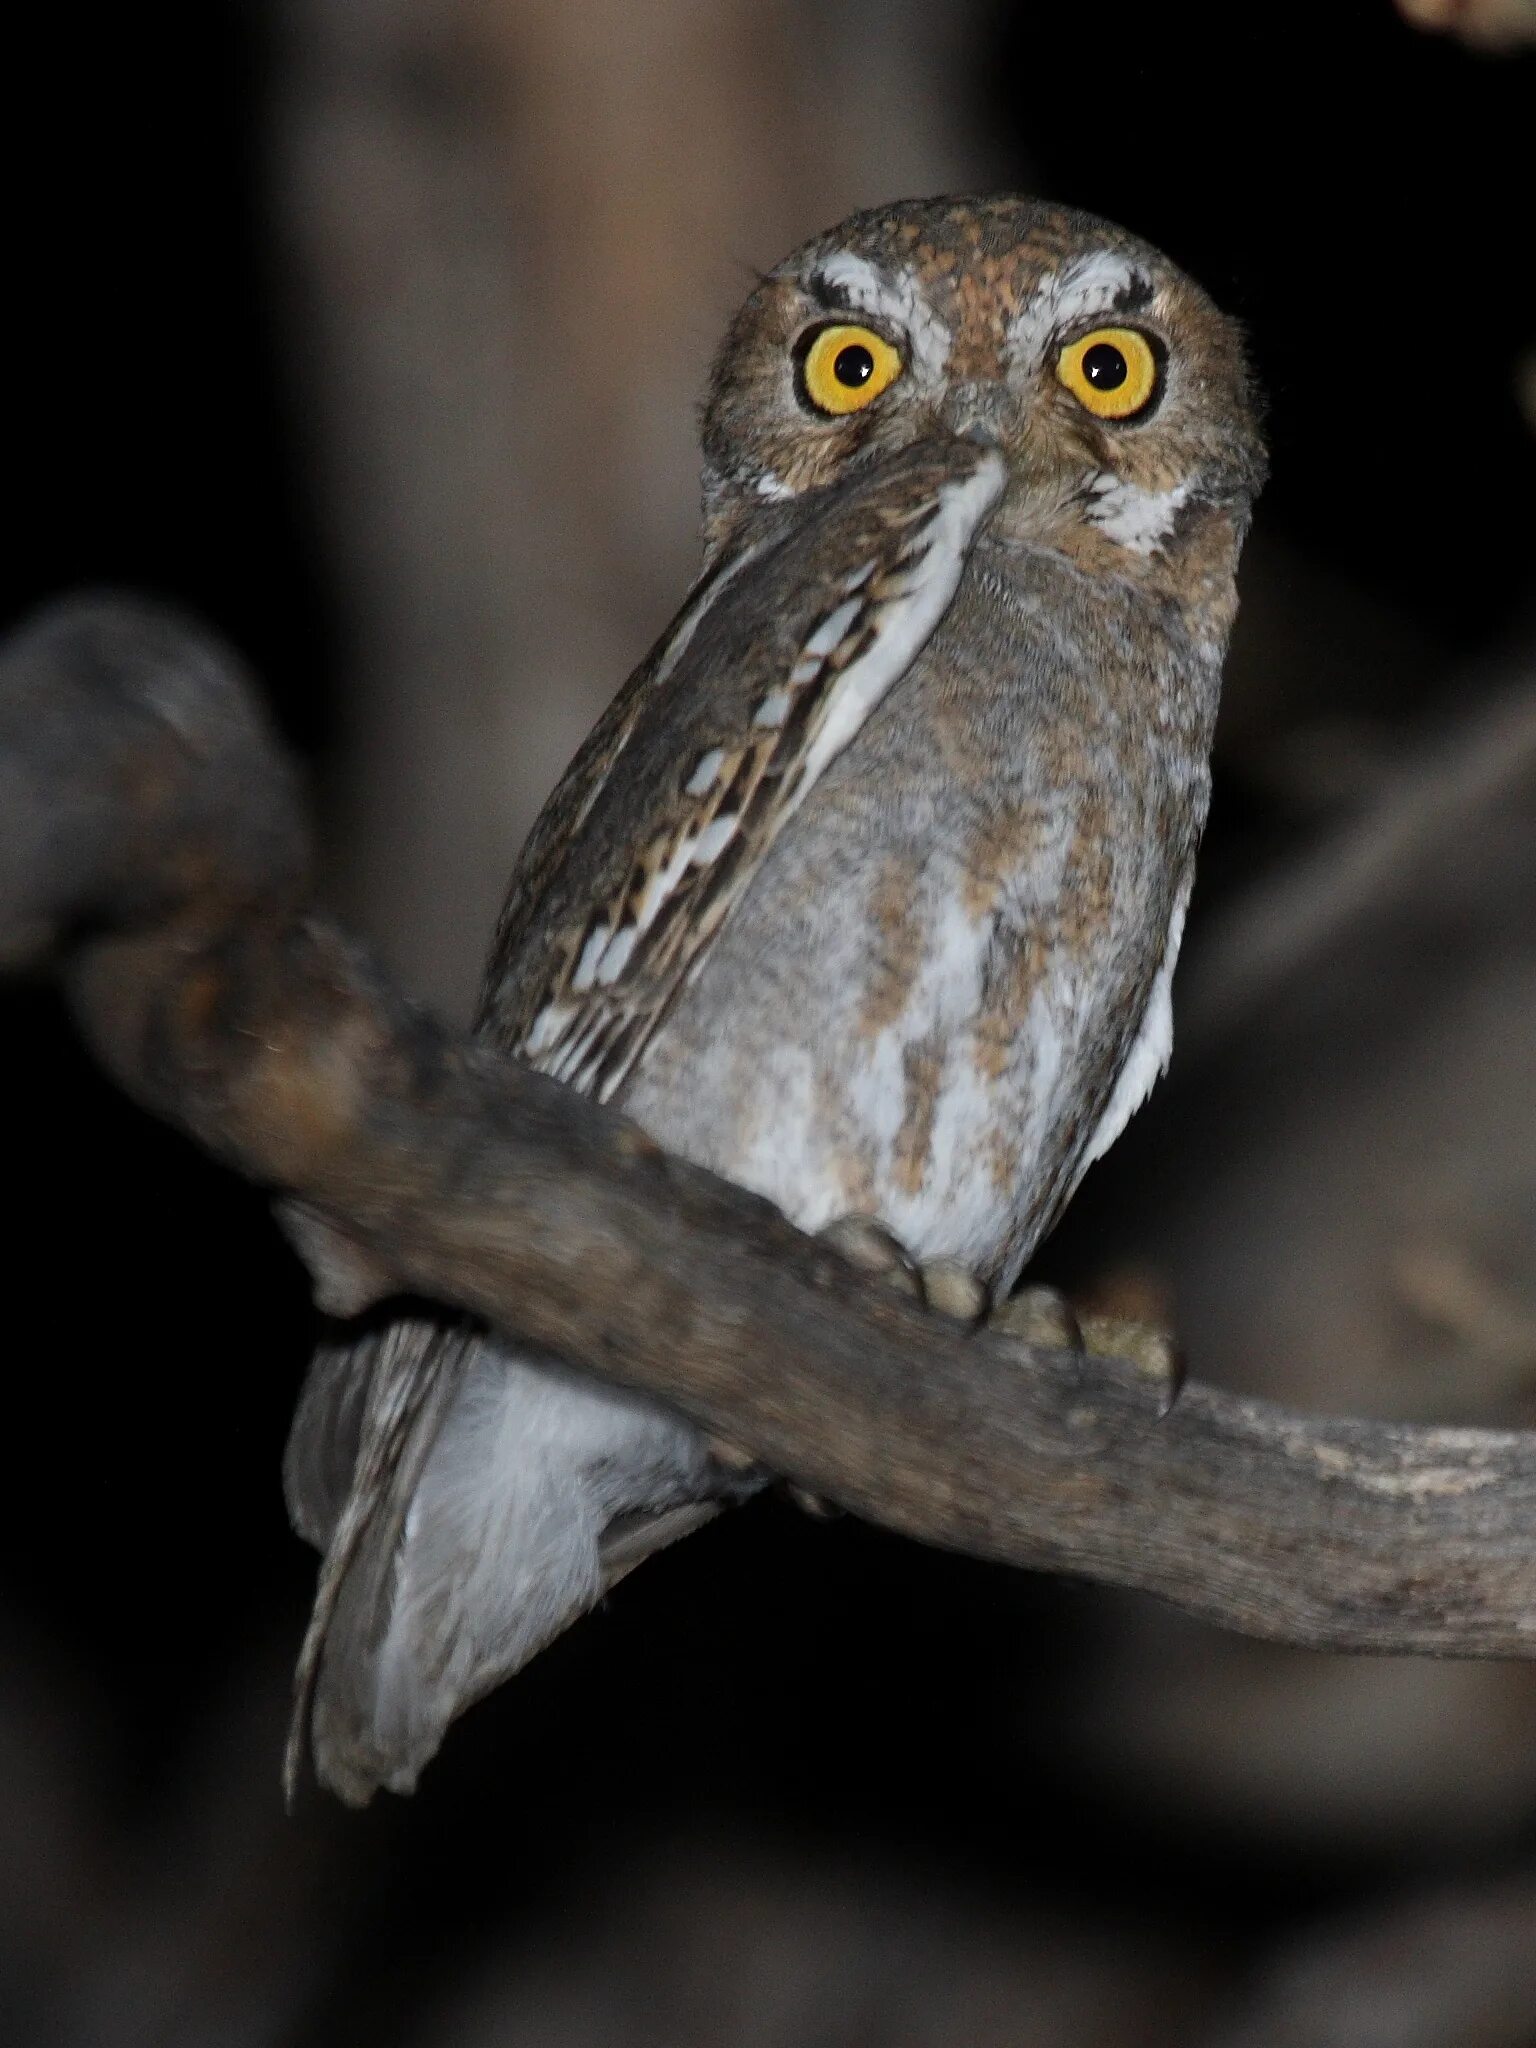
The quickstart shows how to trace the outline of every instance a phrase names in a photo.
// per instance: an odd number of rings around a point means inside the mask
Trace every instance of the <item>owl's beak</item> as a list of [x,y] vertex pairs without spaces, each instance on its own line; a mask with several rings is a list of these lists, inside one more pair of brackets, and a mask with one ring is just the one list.
[[942,407],[944,422],[957,436],[974,441],[984,446],[1005,449],[1006,445],[998,420],[998,391],[995,385],[967,382],[954,385],[946,395]]

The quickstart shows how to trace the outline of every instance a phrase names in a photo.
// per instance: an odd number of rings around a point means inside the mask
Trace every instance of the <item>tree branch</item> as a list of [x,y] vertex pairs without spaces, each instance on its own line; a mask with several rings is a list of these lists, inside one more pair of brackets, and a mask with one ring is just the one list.
[[1344,1649],[1498,1656],[1536,1655],[1536,1435],[1314,1419],[1191,1384],[1171,1412],[1132,1365],[1028,1348],[996,1331],[962,1329],[881,1288],[755,1197],[666,1155],[624,1119],[447,1030],[395,992],[365,954],[310,907],[308,839],[293,778],[236,666],[173,617],[103,599],[62,605],[32,624],[0,654],[0,964],[55,967],[82,1032],[124,1088],[245,1174],[302,1197],[341,1230],[388,1284],[469,1309],[520,1338],[667,1399],[796,1481],[889,1528],[975,1555],[1150,1590],[1205,1618],[1260,1636]]

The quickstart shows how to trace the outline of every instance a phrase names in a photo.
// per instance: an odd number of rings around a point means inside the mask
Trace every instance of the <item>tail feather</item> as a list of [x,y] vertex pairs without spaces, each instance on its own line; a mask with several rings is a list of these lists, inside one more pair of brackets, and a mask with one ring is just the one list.
[[[411,1321],[317,1359],[296,1420],[284,1472],[294,1526],[324,1549],[314,1611],[298,1667],[285,1777],[291,1799],[308,1739],[319,1779],[351,1804],[364,1804],[378,1786],[409,1792],[457,1714],[522,1666],[644,1556],[710,1518],[726,1496],[750,1490],[748,1482],[723,1476],[696,1427],[657,1404],[548,1362],[517,1356],[483,1333]],[[344,1493],[337,1480],[351,1457]]]
[[291,1430],[283,1469],[290,1518],[298,1532],[323,1552],[311,1616],[297,1664],[284,1768],[285,1795],[292,1805],[307,1743],[312,1749],[318,1776],[350,1804],[363,1804],[384,1776],[367,1733],[366,1699],[389,1623],[395,1563],[414,1495],[471,1354],[470,1334],[411,1319],[351,1345],[324,1348],[317,1354]]

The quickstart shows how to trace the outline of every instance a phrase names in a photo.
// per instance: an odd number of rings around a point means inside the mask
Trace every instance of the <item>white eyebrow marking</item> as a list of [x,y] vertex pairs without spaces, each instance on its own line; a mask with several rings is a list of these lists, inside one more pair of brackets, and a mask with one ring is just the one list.
[[952,338],[951,331],[923,297],[912,272],[905,269],[889,276],[866,259],[848,251],[838,251],[817,264],[811,274],[834,286],[856,308],[903,331],[909,340],[913,363],[925,374],[937,378],[947,364]]
[[1150,287],[1151,280],[1127,258],[1107,250],[1099,250],[1079,259],[1062,270],[1045,276],[1028,302],[1015,317],[1008,334],[1007,351],[1012,360],[1037,358],[1058,330],[1116,307],[1125,295]]

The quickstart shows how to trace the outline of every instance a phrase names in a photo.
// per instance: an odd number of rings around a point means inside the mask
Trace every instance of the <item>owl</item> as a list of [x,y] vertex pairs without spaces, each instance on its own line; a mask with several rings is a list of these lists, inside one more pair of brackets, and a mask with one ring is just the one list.
[[[971,1276],[978,1302],[1004,1299],[1087,1169],[1114,1141],[1169,1059],[1170,987],[1207,803],[1211,741],[1241,545],[1265,463],[1238,330],[1157,250],[1099,219],[1018,197],[902,202],[859,214],[799,249],[761,280],[729,326],[703,414],[704,567],[681,609],[578,753],[523,849],[491,952],[478,1029],[502,1049],[635,1119],[660,1145],[768,1197],[807,1232],[872,1218],[916,1257]],[[473,1326],[411,1314],[321,1351],[301,1399],[285,1466],[291,1518],[325,1558],[300,1674],[290,1773],[307,1737],[320,1779],[349,1801],[411,1788],[457,1712],[511,1674],[641,1560],[765,1481],[674,1411]]]

